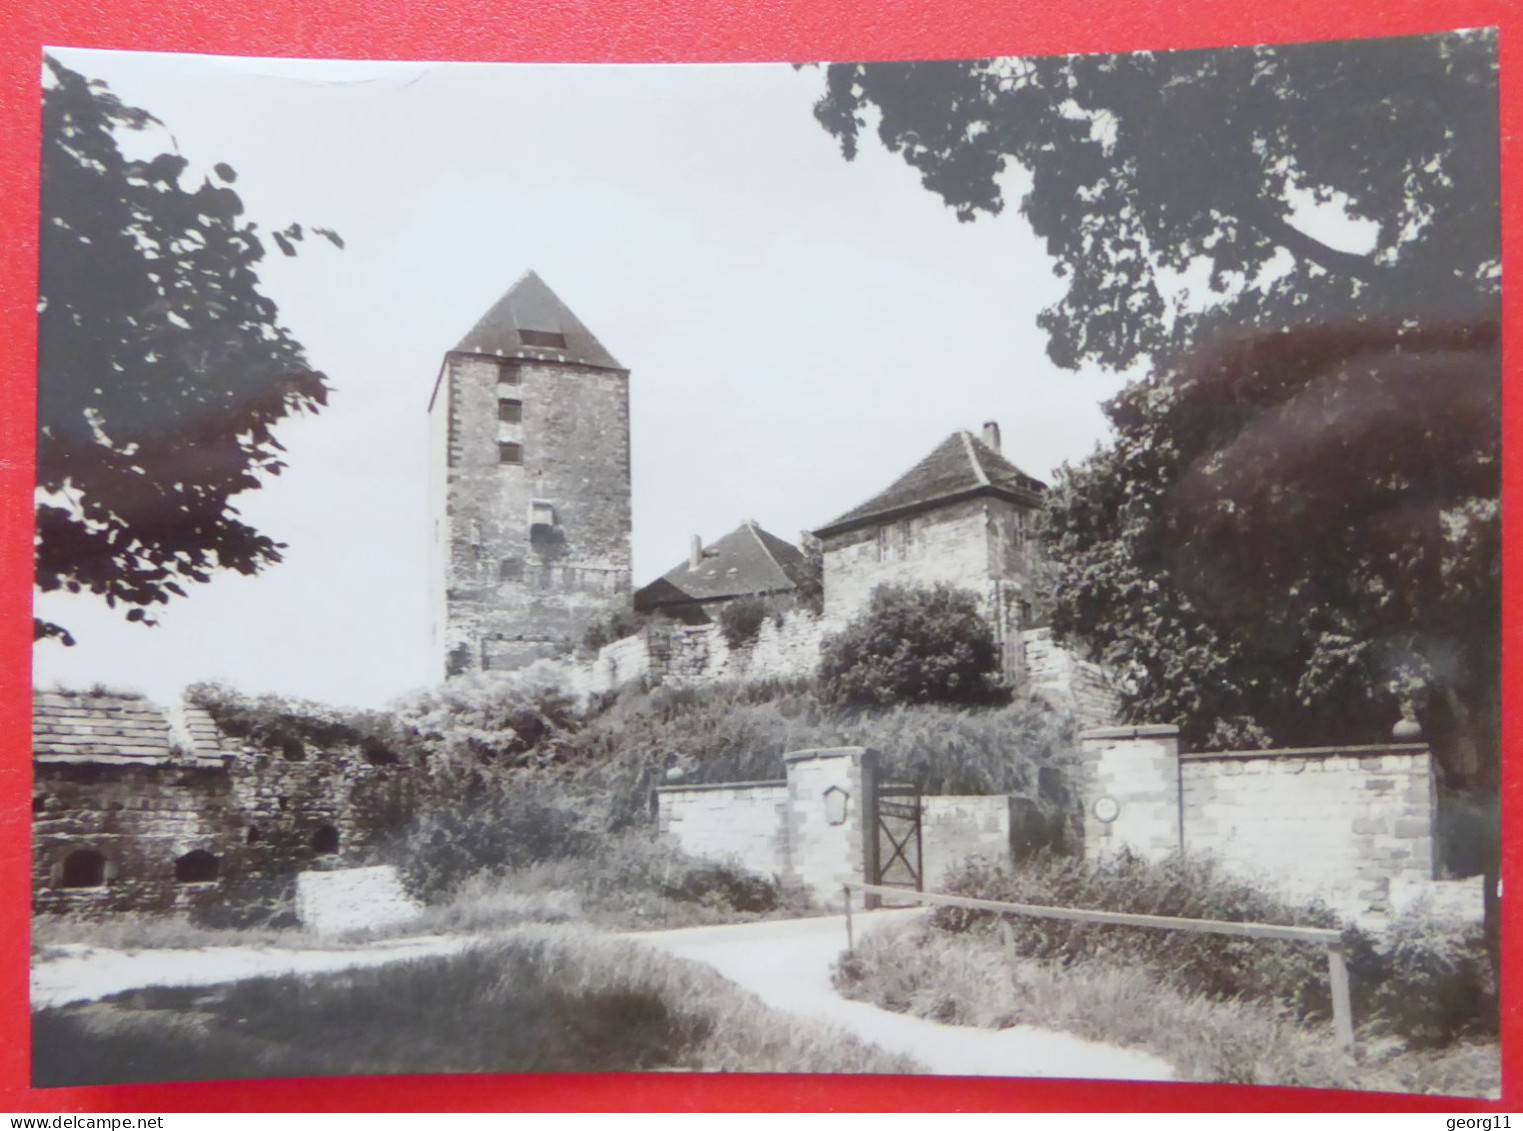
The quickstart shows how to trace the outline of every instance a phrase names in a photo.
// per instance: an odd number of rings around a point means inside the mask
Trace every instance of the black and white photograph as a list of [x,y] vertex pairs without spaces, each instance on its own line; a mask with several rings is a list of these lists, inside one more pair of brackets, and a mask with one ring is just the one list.
[[860,63],[608,65],[335,61],[47,49],[42,62],[32,780],[32,1080],[35,1087],[396,1074],[634,1072],[938,1075],[1213,1083],[1498,1098],[1501,1090],[1501,247],[1497,33],[1479,27],[1415,37],[1111,54]]

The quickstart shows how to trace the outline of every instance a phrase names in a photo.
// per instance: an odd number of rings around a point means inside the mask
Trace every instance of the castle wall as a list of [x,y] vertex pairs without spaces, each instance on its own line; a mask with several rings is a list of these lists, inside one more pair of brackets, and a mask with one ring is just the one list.
[[765,875],[785,876],[790,873],[786,821],[789,793],[786,781],[667,787],[656,791],[658,833],[684,851],[699,858],[735,861],[749,870]]
[[[624,371],[553,362],[451,354],[445,365],[449,395],[448,492],[441,527],[448,539],[445,645],[456,654],[456,669],[512,668],[575,644],[613,598],[629,592],[631,523],[628,376]],[[499,401],[506,397],[521,403],[521,420],[500,420]],[[520,462],[503,462],[500,444],[516,444]]]
[[1434,877],[1433,819],[1436,808],[1433,759],[1426,745],[1184,754],[1180,761],[1185,848],[1192,852],[1208,851],[1239,873],[1264,876],[1279,889],[1298,898],[1320,898],[1353,913],[1391,910],[1393,883],[1405,892],[1427,888]]

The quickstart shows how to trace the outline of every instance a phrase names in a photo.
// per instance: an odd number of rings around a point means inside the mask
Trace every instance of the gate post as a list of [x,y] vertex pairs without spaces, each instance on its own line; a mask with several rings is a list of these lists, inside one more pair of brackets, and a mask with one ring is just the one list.
[[862,746],[794,751],[784,755],[788,790],[785,815],[790,873],[821,905],[834,906],[841,896],[836,876],[854,876],[871,883],[873,816],[873,799],[876,789],[878,754]]

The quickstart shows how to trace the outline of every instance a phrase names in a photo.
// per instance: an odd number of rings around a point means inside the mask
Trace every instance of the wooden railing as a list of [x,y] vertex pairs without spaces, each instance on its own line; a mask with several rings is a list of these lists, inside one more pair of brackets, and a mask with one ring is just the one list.
[[844,890],[848,951],[854,948],[851,891],[855,891],[940,906],[950,906],[997,913],[1107,925],[1118,925],[1275,940],[1312,943],[1326,948],[1336,1039],[1345,1050],[1353,1051],[1354,1033],[1346,956],[1341,932],[1332,929],[1243,922],[1224,921],[1032,905],[916,891],[895,887],[868,884],[859,880],[837,876]]

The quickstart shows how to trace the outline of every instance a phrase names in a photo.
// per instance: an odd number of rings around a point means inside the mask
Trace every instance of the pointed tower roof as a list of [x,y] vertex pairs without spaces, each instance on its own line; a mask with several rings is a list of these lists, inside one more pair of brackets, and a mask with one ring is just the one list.
[[822,537],[914,513],[960,499],[988,494],[1031,506],[1038,505],[1047,485],[1020,470],[970,432],[959,430],[940,442],[929,454],[877,495],[843,514],[814,533]]
[[637,592],[634,597],[635,607],[643,611],[665,605],[717,600],[756,594],[784,592],[795,589],[804,566],[804,556],[798,548],[760,528],[754,521],[747,521],[735,530],[702,549],[698,564],[685,560]]
[[563,361],[620,370],[624,368],[533,270],[528,270],[455,346],[455,352]]

